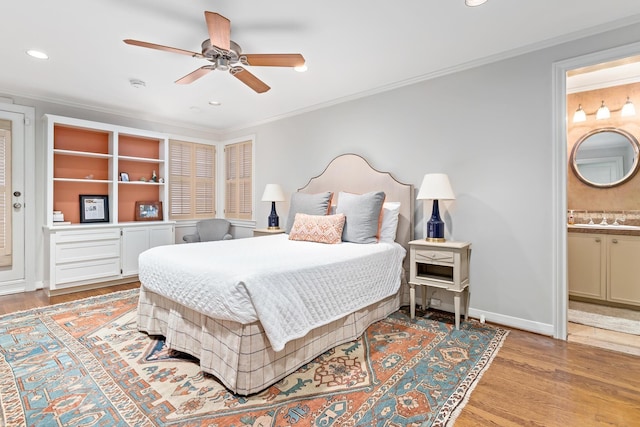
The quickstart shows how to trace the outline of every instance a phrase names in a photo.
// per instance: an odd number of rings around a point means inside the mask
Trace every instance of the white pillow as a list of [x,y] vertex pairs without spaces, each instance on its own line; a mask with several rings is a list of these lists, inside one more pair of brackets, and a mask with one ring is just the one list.
[[380,235],[379,242],[395,242],[399,216],[399,211],[401,204],[400,202],[385,202],[383,205],[382,222],[380,230]]

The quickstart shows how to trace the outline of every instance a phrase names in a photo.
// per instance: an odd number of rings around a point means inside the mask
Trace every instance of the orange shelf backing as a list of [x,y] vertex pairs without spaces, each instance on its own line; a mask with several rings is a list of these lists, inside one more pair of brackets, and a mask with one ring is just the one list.
[[108,173],[109,169],[109,159],[92,158],[63,155],[54,155],[54,177],[59,178],[65,178],[82,179],[92,175],[93,177],[88,179],[107,180],[109,179]]
[[119,222],[135,221],[135,205],[136,201],[158,201],[158,191],[159,187],[157,185],[131,184],[120,184],[118,188],[118,193],[119,197],[118,204],[118,214]]
[[63,212],[65,221],[69,221],[72,223],[80,223],[80,208],[79,197],[81,194],[86,195],[109,195],[108,184],[104,183],[90,183],[62,182],[54,182],[53,210]]
[[130,181],[139,181],[141,177],[144,177],[146,181],[150,181],[154,169],[159,179],[160,178],[159,171],[159,163],[144,163],[124,160],[120,160],[118,164],[119,169],[118,174],[125,172],[129,175]]
[[124,135],[120,134],[118,142],[119,149],[118,154],[121,156],[140,157],[144,158],[157,159],[159,158],[159,140],[134,136]]
[[109,133],[84,129],[79,129],[56,125],[54,128],[54,148],[75,151],[80,151],[105,154],[109,154]]

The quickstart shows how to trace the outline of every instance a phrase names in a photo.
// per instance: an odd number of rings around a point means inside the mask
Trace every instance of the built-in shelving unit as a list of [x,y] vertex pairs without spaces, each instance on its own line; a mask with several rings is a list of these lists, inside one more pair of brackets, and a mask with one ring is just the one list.
[[[138,254],[153,246],[174,243],[174,223],[167,220],[168,214],[162,213],[163,220],[136,222],[135,208],[138,201],[164,202],[168,197],[167,171],[168,139],[164,134],[108,124],[52,115],[44,115],[47,149],[46,177],[47,181],[46,217],[43,224],[46,231],[49,267],[44,281],[50,293],[67,292],[74,288],[129,278],[136,279]],[[108,221],[85,223],[81,221],[81,196],[107,196]],[[61,211],[64,216],[65,224],[53,222],[53,211]],[[124,172],[128,177],[128,181],[121,180]],[[163,211],[168,209],[167,203],[162,203]],[[154,175],[158,181],[152,181]]]

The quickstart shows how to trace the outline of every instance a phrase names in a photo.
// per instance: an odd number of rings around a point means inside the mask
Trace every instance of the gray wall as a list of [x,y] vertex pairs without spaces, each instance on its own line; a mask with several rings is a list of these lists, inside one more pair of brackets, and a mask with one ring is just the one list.
[[[554,201],[554,159],[552,107],[553,103],[552,63],[638,41],[639,24],[600,35],[558,45],[401,88],[247,129],[229,136],[238,136],[248,132],[256,135],[256,192],[260,193],[266,183],[281,183],[288,193],[304,185],[310,177],[319,174],[334,156],[349,152],[361,154],[378,170],[391,171],[397,179],[419,186],[425,173],[443,172],[449,175],[457,200],[447,203],[446,221],[448,239],[472,241],[471,281],[472,285],[471,315],[485,314],[488,320],[549,334],[553,333],[555,287],[559,285],[554,277],[552,256],[555,236],[551,226],[554,220],[551,206],[566,201]],[[257,201],[257,227],[265,226],[270,207]],[[424,236],[422,206],[416,203],[416,239]],[[279,203],[280,218],[286,218],[287,203]],[[446,295],[436,294],[447,305],[451,306]]]

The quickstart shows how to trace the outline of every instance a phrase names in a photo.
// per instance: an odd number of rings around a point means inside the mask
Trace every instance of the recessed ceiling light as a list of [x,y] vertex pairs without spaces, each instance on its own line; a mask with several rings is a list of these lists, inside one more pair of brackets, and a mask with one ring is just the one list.
[[307,71],[307,67],[306,64],[302,64],[304,65],[294,67],[294,70],[298,72],[303,72]]
[[198,107],[196,106],[192,106],[188,109],[192,112],[195,113],[200,113],[201,111],[202,110]]
[[47,54],[43,52],[36,50],[35,50],[32,49],[25,52],[30,56],[34,58],[41,59],[47,59],[49,58]]
[[468,6],[473,7],[478,6],[483,4],[488,0],[465,0],[465,4]]
[[213,101],[209,101],[209,104],[213,106],[221,106],[221,102],[212,100]]

